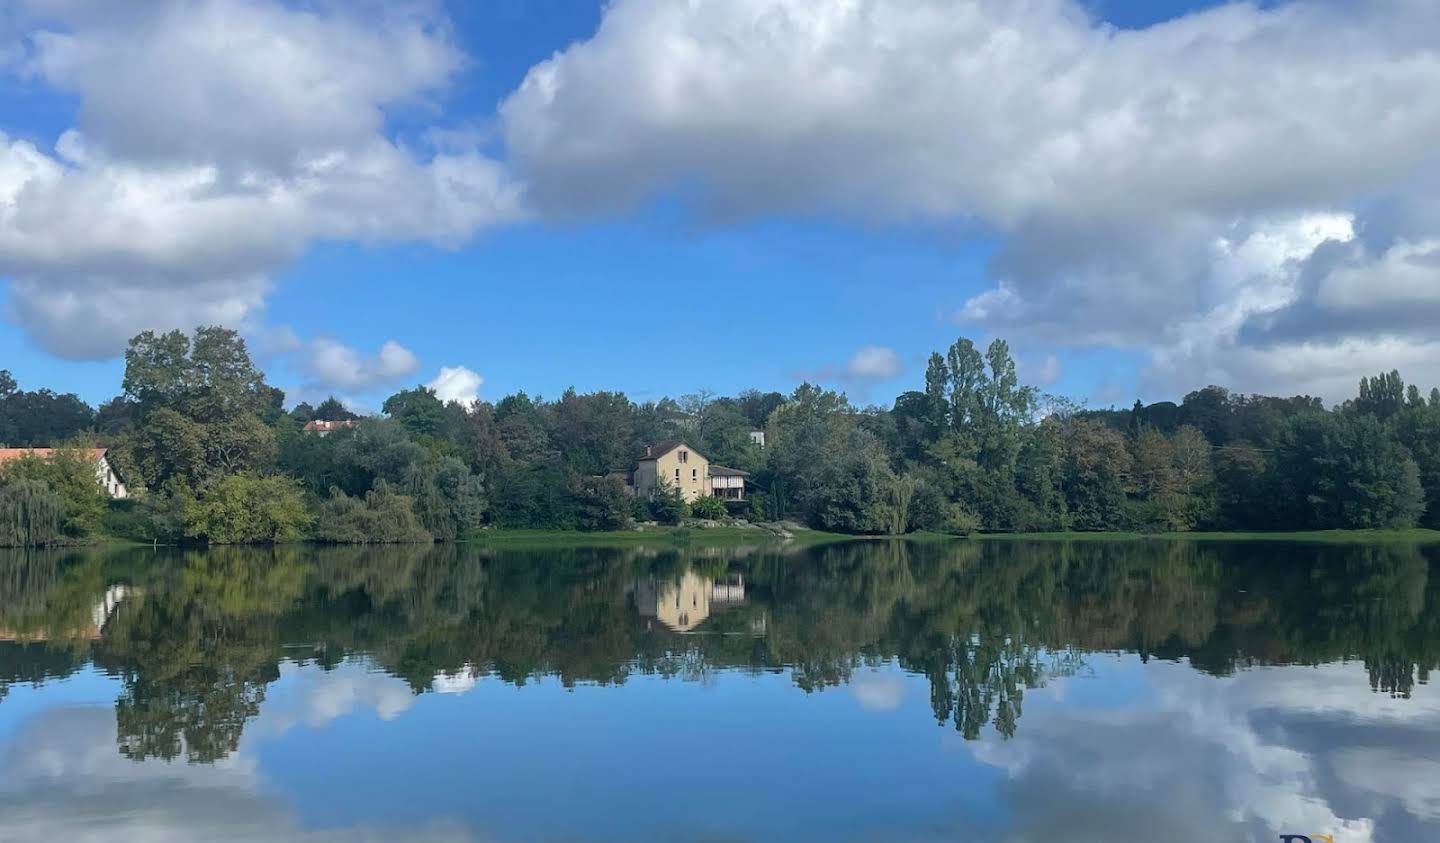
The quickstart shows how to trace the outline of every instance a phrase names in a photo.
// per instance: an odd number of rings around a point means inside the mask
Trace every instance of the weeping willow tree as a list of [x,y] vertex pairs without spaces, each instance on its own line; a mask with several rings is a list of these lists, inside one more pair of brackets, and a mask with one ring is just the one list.
[[62,537],[62,526],[66,515],[63,501],[42,481],[22,480],[0,486],[0,547],[43,546],[58,543]]

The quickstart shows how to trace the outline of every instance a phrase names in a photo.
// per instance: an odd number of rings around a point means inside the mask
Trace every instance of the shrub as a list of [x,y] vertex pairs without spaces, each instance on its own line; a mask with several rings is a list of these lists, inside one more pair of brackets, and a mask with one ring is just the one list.
[[363,499],[348,496],[338,488],[331,489],[331,497],[322,504],[314,533],[316,540],[338,544],[357,544],[416,543],[431,542],[435,539],[421,524],[417,517],[410,497],[394,493],[385,481],[379,480]]
[[653,519],[661,524],[672,525],[677,525],[689,514],[690,508],[684,499],[683,494],[678,488],[662,481],[653,494],[650,504],[650,508]]
[[198,500],[192,501],[185,511],[186,537],[203,540],[213,544],[271,544],[300,539],[312,520],[306,509],[298,482],[282,477],[260,477],[249,475],[231,475],[209,487]]
[[728,514],[726,506],[722,499],[712,496],[707,496],[698,499],[689,505],[692,517],[710,520],[725,518]]
[[62,525],[65,515],[64,502],[41,480],[20,480],[0,485],[0,546],[7,547],[43,546],[58,543],[63,538]]
[[962,535],[966,535],[978,531],[981,527],[981,519],[962,504],[958,503],[950,503],[945,506],[941,529],[945,532]]
[[585,477],[578,480],[576,489],[578,526],[581,531],[611,531],[624,529],[630,524],[631,504],[623,482],[617,477]]
[[160,537],[148,512],[133,500],[119,500],[111,502],[102,520],[101,527],[105,535],[115,538],[138,542],[149,542]]

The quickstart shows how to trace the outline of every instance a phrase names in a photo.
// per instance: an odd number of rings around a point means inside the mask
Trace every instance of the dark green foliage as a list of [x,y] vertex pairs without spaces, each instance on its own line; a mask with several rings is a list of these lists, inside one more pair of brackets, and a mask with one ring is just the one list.
[[275,408],[277,396],[251,361],[243,339],[234,331],[214,326],[198,328],[192,338],[179,331],[159,335],[147,331],[132,339],[126,354],[126,370],[123,385],[125,395],[142,418],[163,407],[203,424],[245,415],[265,417]]
[[297,540],[302,538],[312,521],[297,483],[287,478],[272,476],[233,475],[217,481],[185,507],[185,538],[216,544],[271,544]]
[[581,475],[602,475],[612,470],[628,468],[635,455],[632,409],[628,400],[622,393],[602,392],[580,395],[572,387],[551,407],[550,420],[551,441],[571,472]]
[[315,420],[334,421],[357,420],[361,417],[350,411],[335,397],[331,396],[327,398],[314,408],[309,418]]
[[438,438],[443,432],[445,420],[444,405],[436,396],[434,390],[424,387],[418,387],[412,390],[403,391],[392,396],[384,402],[383,409],[388,416],[398,422],[411,434],[420,437]]
[[713,520],[722,519],[729,515],[724,500],[713,496],[706,496],[697,499],[690,504],[691,517]]
[[578,480],[576,493],[577,527],[584,531],[607,531],[622,530],[629,526],[632,510],[632,501],[622,481],[616,477],[585,477]]
[[486,507],[485,492],[482,481],[471,473],[468,466],[455,457],[446,457],[437,462],[427,459],[417,460],[407,468],[403,487],[412,500],[421,524],[437,541],[452,541],[481,526]]
[[332,490],[331,496],[321,504],[313,535],[319,541],[337,544],[373,544],[431,542],[435,539],[421,524],[415,513],[411,497],[393,493],[388,483],[382,480],[362,498],[350,497],[338,488]]
[[[1368,378],[1362,378],[1359,384],[1359,394],[1352,404],[1354,410],[1360,414],[1373,416],[1383,421],[1392,417],[1405,408],[1407,389],[1398,371],[1393,371]],[[1418,403],[1418,390],[1415,390],[1411,405]]]
[[1405,447],[1416,464],[1419,480],[1425,492],[1425,511],[1420,522],[1425,527],[1440,528],[1440,402],[1432,400],[1429,404],[1418,404],[1408,407],[1395,418],[1394,427],[1397,439]]
[[149,543],[161,538],[156,531],[154,523],[145,507],[135,500],[111,501],[101,521],[101,531],[107,536],[128,541]]
[[46,389],[34,391],[21,391],[8,370],[0,370],[0,447],[50,447],[91,428],[95,423],[95,410],[73,394],[58,394]]
[[1316,413],[1294,418],[1277,451],[1278,488],[1284,504],[1278,513],[1283,526],[1295,529],[1414,527],[1423,512],[1425,503],[1417,466],[1389,429],[1374,415]]
[[[124,394],[95,413],[66,396],[21,392],[8,373],[0,372],[0,441],[92,427],[140,499],[128,518],[111,517],[110,532],[168,540],[271,541],[295,535],[307,512],[320,512],[330,541],[393,541],[410,530],[394,512],[405,508],[430,538],[452,542],[483,527],[621,530],[633,519],[678,523],[690,514],[798,521],[815,528],[848,533],[1104,530],[1307,529],[1440,525],[1440,389],[1426,394],[1393,371],[1361,380],[1358,397],[1331,411],[1313,396],[1244,396],[1215,385],[1189,392],[1182,400],[1091,412],[1022,384],[1009,345],[998,338],[982,349],[964,337],[929,358],[922,383],[898,396],[890,409],[856,407],[841,393],[804,383],[789,395],[749,391],[727,398],[704,390],[638,405],[619,392],[566,390],[556,401],[518,392],[491,403],[444,403],[426,386],[402,391],[384,401],[385,416],[359,419],[334,398],[282,412],[280,392],[267,385],[235,332],[203,327],[194,333],[141,334],[127,352]],[[671,488],[646,501],[628,498],[616,472],[633,470],[644,445],[681,440],[713,465],[749,471],[747,505],[701,499],[691,507]],[[99,531],[107,510],[78,472],[29,466],[21,474],[44,480],[63,502],[62,531],[71,539]],[[234,504],[250,482],[277,474],[294,481],[302,506],[265,529],[248,527]],[[359,422],[323,435],[302,429],[310,420]],[[27,432],[16,433],[14,408],[26,403]],[[756,429],[765,432],[764,448],[750,439]]]
[[35,547],[60,543],[64,538],[62,527],[65,517],[64,501],[43,481],[28,479],[0,484],[0,547]]
[[546,460],[538,463],[511,463],[496,477],[492,520],[497,526],[513,528],[578,529],[578,516],[575,497],[571,492],[573,479],[557,460]]
[[[909,496],[900,494],[900,482],[872,438],[862,431],[854,431],[846,441],[838,442],[839,448],[834,458],[828,459],[814,486],[806,491],[804,504],[815,526],[833,532],[872,534],[902,532],[908,520]],[[898,531],[893,528],[897,521],[902,526]]]
[[690,508],[681,491],[677,488],[662,480],[658,488],[654,493],[650,503],[651,517],[657,522],[667,525],[677,525],[690,514]]
[[1064,445],[1061,454],[1061,488],[1065,497],[1070,525],[1077,530],[1102,530],[1117,529],[1124,525],[1128,488],[1132,478],[1133,462],[1123,435],[1112,429],[1081,420],[1070,422],[1063,435]]
[[250,358],[244,342],[233,330],[202,326],[190,338],[178,330],[160,336],[148,331],[132,339],[126,355],[124,386],[126,432],[117,444],[119,457],[138,475],[129,478],[137,489],[161,489],[174,482],[200,490],[236,473],[269,473],[277,459],[274,425],[282,416],[279,408],[284,394],[268,386]]

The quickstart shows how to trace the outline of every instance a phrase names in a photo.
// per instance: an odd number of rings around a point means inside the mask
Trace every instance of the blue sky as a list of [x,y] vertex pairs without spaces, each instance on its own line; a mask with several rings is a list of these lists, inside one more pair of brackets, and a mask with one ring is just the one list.
[[[833,23],[775,0],[746,0],[756,17],[737,25],[730,6],[670,4],[648,15],[633,2],[417,3],[392,20],[371,4],[197,3],[165,0],[166,16],[114,15],[98,4],[25,0],[0,23],[0,191],[17,217],[0,216],[0,362],[27,387],[51,386],[99,402],[119,390],[121,339],[138,329],[219,320],[245,331],[274,382],[299,399],[337,393],[363,407],[449,367],[483,378],[479,396],[612,388],[643,401],[697,390],[782,389],[813,378],[877,404],[921,383],[924,357],[962,336],[1009,338],[1029,381],[1097,405],[1170,398],[1214,380],[1252,391],[1314,392],[1338,401],[1360,373],[1440,360],[1428,328],[1388,329],[1305,267],[1344,264],[1335,285],[1395,287],[1394,307],[1418,314],[1436,304],[1436,277],[1405,274],[1439,247],[1407,186],[1436,172],[1417,130],[1436,118],[1435,107],[1384,101],[1423,81],[1385,79],[1372,107],[1403,127],[1385,166],[1335,173],[1352,158],[1294,130],[1293,122],[1358,121],[1306,80],[1327,60],[1313,33],[1366,27],[1379,57],[1435,50],[1401,37],[1426,11],[1386,9],[1354,18],[1329,0],[1207,9],[1218,4],[1108,0],[1042,2],[1017,19],[1005,4],[927,4],[960,23],[933,38],[906,20]],[[875,45],[889,39],[933,75],[1011,30],[1025,48],[933,88]],[[1277,95],[1256,103],[1216,58],[1243,72],[1275,74]],[[1382,67],[1359,60],[1331,67],[1336,79],[1373,92]],[[291,43],[292,83],[246,43]],[[1232,116],[1213,137],[1239,140],[1232,158],[1189,140]],[[305,168],[341,159],[312,196]],[[222,37],[229,61],[190,48],[203,37]],[[830,38],[812,67],[784,59]],[[173,188],[178,172],[204,172],[204,189]],[[339,97],[308,98],[331,81],[346,88]],[[142,62],[116,44],[150,43]],[[1274,334],[1294,322],[1333,330]],[[1365,220],[1378,195],[1389,216]],[[1199,129],[1184,121],[1218,103]],[[534,84],[552,70],[558,95]],[[673,96],[714,99],[694,110]],[[1169,91],[1191,92],[1182,111]],[[1014,98],[988,95],[1013,83]]]

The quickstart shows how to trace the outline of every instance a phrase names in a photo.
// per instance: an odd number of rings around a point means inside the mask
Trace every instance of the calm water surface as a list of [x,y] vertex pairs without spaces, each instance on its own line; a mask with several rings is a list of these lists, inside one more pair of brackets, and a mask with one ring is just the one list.
[[918,544],[863,542],[804,549],[645,548],[495,551],[472,547],[0,555],[0,841],[219,841],[493,843],[516,841],[1277,841],[1280,834],[1332,835],[1335,842],[1440,840],[1440,694],[1425,680],[1440,659],[1440,548],[1415,546],[1126,542]]

